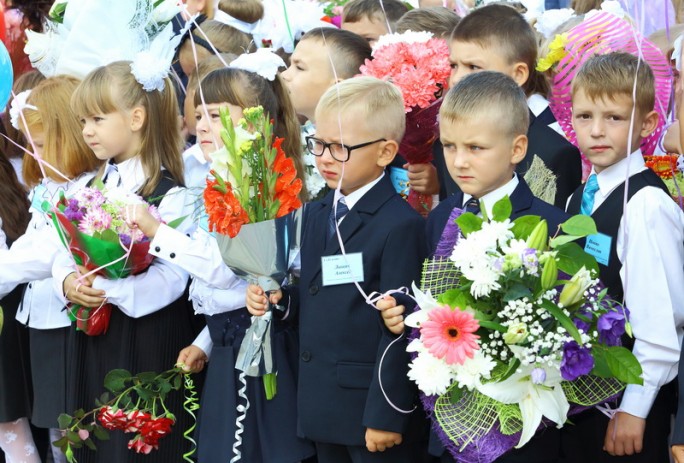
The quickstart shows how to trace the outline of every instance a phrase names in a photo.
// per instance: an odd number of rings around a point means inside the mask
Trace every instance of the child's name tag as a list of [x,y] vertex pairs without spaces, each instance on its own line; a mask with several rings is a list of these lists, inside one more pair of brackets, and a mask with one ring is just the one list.
[[586,242],[584,250],[595,258],[598,263],[608,267],[609,263],[612,239],[610,236],[600,233],[597,234],[586,236]]
[[323,286],[328,286],[352,283],[357,282],[363,282],[364,276],[362,254],[361,252],[342,255],[322,256],[322,266]]

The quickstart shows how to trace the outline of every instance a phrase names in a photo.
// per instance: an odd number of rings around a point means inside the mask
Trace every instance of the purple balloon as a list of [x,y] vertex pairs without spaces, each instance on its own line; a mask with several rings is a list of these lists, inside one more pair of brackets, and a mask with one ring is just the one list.
[[8,103],[11,93],[13,82],[13,70],[10,56],[3,42],[0,40],[0,108],[4,108]]

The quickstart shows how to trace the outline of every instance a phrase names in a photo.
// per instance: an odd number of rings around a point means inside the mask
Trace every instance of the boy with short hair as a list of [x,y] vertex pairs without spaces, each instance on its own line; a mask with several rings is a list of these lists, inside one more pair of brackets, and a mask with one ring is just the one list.
[[[516,165],[525,158],[527,147],[528,110],[524,93],[515,81],[500,72],[485,71],[467,76],[447,93],[440,109],[440,137],[449,174],[459,187],[459,191],[441,202],[428,216],[426,231],[429,254],[433,255],[439,243],[441,248],[448,245],[446,241],[451,234],[445,230],[461,210],[481,214],[480,207],[484,207],[491,218],[493,205],[505,196],[509,197],[512,204],[511,220],[524,215],[537,215],[547,220],[550,233],[554,233],[568,217],[563,211],[533,196],[525,181],[516,171]],[[558,463],[560,456],[560,433],[556,428],[548,427],[522,448],[504,455],[496,462],[542,463]],[[387,327],[395,334],[403,331],[403,308],[388,298],[378,303]],[[440,457],[440,462],[454,462],[434,434],[430,437],[430,454]]]
[[281,76],[287,87],[297,114],[314,123],[316,106],[321,97],[329,87],[342,80],[350,78],[358,74],[360,66],[365,63],[365,59],[371,59],[371,48],[367,41],[358,35],[348,31],[334,28],[324,27],[312,29],[302,36],[290,58],[290,64],[287,70],[282,72]]
[[408,10],[405,4],[398,0],[352,0],[344,5],[342,23],[341,28],[355,33],[363,37],[372,45],[376,42],[381,35],[392,33],[395,31],[397,22]]
[[591,215],[600,233],[588,238],[585,249],[597,257],[602,279],[614,300],[623,300],[630,311],[634,337],[632,351],[643,367],[644,385],[628,385],[620,402],[618,411],[611,420],[594,410],[571,419],[575,424],[565,449],[568,461],[617,462],[626,460],[612,456],[632,455],[630,462],[668,462],[668,441],[674,388],[670,382],[676,376],[684,321],[684,216],[660,178],[646,167],[639,147],[643,138],[651,134],[657,126],[658,116],[654,110],[655,88],[653,73],[646,63],[627,53],[613,53],[590,58],[577,74],[572,83],[573,125],[580,148],[592,164],[592,170],[587,183],[576,190],[569,202],[567,212]]
[[[409,359],[404,338],[399,341],[385,328],[379,312],[368,304],[356,284],[366,293],[393,291],[417,281],[426,250],[423,219],[395,191],[385,169],[395,156],[405,128],[405,119],[401,94],[392,84],[370,77],[357,77],[337,83],[323,95],[316,110],[316,133],[307,140],[309,151],[316,156],[317,167],[332,190],[324,199],[309,204],[304,211],[301,252],[301,273],[298,285],[286,287],[271,296],[271,301],[287,308],[284,319],[298,323],[300,343],[298,395],[299,433],[316,443],[318,462],[323,463],[364,462],[413,463],[421,461],[421,449],[417,442],[424,423],[422,410],[413,411],[418,392],[407,376]],[[255,317],[265,314],[267,300],[261,287],[251,285],[247,293],[247,308]]]
[[[536,71],[537,45],[535,33],[521,14],[509,6],[492,4],[476,9],[461,20],[454,30],[449,43],[450,59],[452,70],[449,86],[455,85],[467,74],[484,70],[499,71],[511,77],[525,91],[530,115],[530,123],[527,133],[528,141],[527,154],[517,167],[517,172],[524,176],[528,171],[536,154],[546,167],[556,178],[554,199],[546,199],[558,207],[564,208],[568,197],[580,185],[582,170],[579,151],[562,136],[548,126],[556,122],[545,98],[548,92],[548,85],[543,75]],[[442,197],[453,193],[459,189],[449,175],[442,153],[436,148],[435,159]]]

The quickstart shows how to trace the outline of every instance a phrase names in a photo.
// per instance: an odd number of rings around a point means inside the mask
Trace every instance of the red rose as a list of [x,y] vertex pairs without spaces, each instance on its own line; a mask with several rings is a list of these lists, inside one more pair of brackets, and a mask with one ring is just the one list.
[[143,440],[148,444],[157,447],[159,439],[170,433],[175,422],[174,420],[166,417],[160,417],[146,422],[143,426],[140,431]]
[[120,409],[115,410],[111,406],[107,406],[101,408],[97,416],[98,419],[104,428],[111,430],[125,430],[128,423],[128,419],[124,411]]
[[128,442],[128,449],[133,450],[137,453],[148,454],[154,449],[158,448],[155,444],[155,446],[149,444],[144,441],[141,435],[136,435],[136,437]]

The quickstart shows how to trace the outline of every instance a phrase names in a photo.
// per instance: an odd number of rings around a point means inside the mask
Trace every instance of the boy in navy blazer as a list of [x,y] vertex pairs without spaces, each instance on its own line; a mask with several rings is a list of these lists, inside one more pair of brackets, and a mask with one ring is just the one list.
[[[461,190],[440,203],[429,215],[427,221],[428,253],[434,253],[454,209],[463,209],[481,215],[480,207],[486,208],[487,215],[491,218],[493,205],[505,196],[510,198],[512,205],[511,220],[523,215],[537,215],[547,220],[551,235],[568,217],[563,211],[534,197],[526,183],[516,172],[516,165],[525,158],[528,143],[526,134],[529,123],[529,114],[524,93],[512,78],[498,72],[484,71],[466,76],[448,92],[440,110],[440,139],[443,146],[446,165],[453,180]],[[525,446],[501,457],[499,462],[555,463],[559,460],[560,434],[556,428],[547,428]],[[388,298],[378,304],[389,330],[397,334],[403,331],[403,306],[398,306]],[[444,462],[454,462],[434,434],[430,437],[430,453]]]
[[[417,402],[417,390],[407,377],[409,359],[404,338],[389,346],[396,338],[385,326],[379,311],[367,303],[357,284],[366,293],[392,291],[418,281],[422,262],[426,256],[424,221],[395,191],[384,169],[394,158],[404,131],[405,119],[401,94],[393,85],[370,77],[359,77],[346,80],[330,88],[322,97],[316,109],[316,135],[307,139],[307,149],[315,156],[318,169],[332,191],[324,199],[307,205],[304,214],[299,285],[283,288],[270,296],[271,301],[287,308],[284,319],[299,323],[300,351],[298,395],[299,433],[315,443],[320,463],[374,462],[411,463],[420,461],[419,431],[425,429],[422,409],[413,411]],[[266,312],[267,300],[261,287],[251,285],[247,293],[247,307],[256,317]]]

